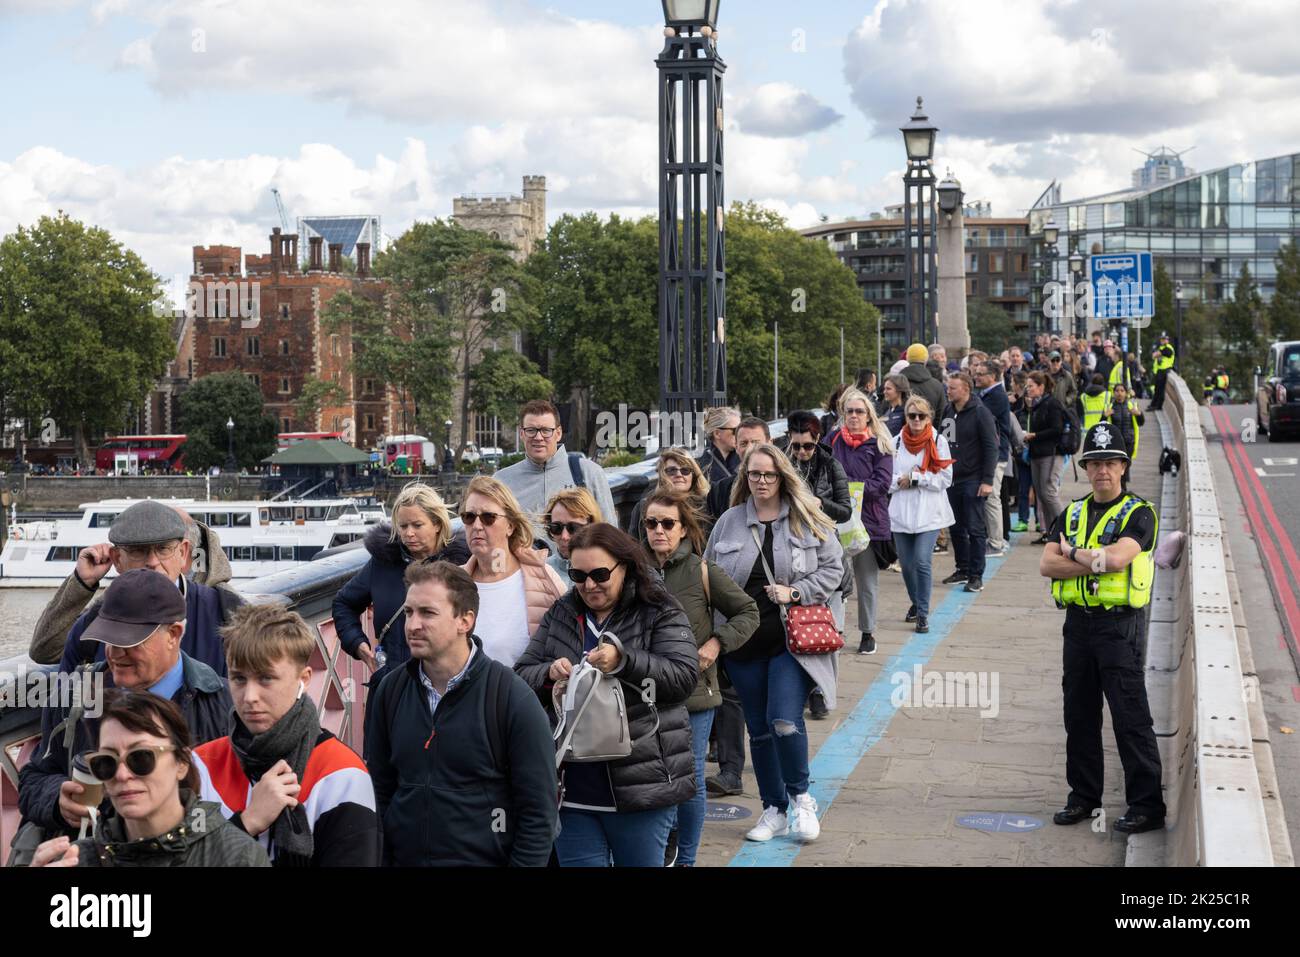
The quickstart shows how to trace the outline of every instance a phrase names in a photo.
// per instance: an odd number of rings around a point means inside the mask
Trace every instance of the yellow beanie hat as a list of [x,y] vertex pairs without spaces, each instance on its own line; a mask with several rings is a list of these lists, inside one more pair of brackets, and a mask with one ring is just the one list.
[[909,363],[916,362],[926,363],[929,358],[929,351],[925,345],[918,343],[913,343],[907,348],[906,357]]

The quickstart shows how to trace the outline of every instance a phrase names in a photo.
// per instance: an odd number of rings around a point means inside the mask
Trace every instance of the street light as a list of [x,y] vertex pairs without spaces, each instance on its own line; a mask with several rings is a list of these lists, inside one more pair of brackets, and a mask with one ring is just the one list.
[[238,467],[234,452],[233,443],[233,436],[234,426],[233,417],[229,417],[226,425],[228,436],[228,453],[225,465],[225,469],[229,472],[237,471]]
[[666,25],[679,33],[684,29],[696,29],[706,37],[715,30],[720,0],[662,0]]
[[1176,280],[1175,284],[1176,314],[1176,340],[1174,364],[1177,368],[1182,352],[1182,318],[1183,284],[1181,280]]
[[1079,318],[1077,312],[1077,288],[1082,276],[1084,261],[1082,254],[1076,251],[1069,256],[1069,268],[1072,276],[1071,297],[1071,316],[1074,335],[1081,335],[1082,331],[1079,327]]
[[[938,129],[924,113],[922,97],[918,96],[916,110],[908,122],[899,129],[903,136],[908,162],[905,178],[904,226],[905,270],[905,318],[909,337],[914,341],[925,341],[937,298],[937,283],[935,249],[937,239],[934,190],[935,178],[930,168]],[[913,269],[913,238],[912,213],[914,188],[916,193],[917,218],[916,241],[916,270]],[[927,248],[927,219],[928,217],[929,243]],[[913,300],[919,296],[919,310]]]
[[447,419],[444,423],[446,434],[446,443],[442,469],[444,473],[450,473],[455,471],[455,464],[451,446],[451,431],[453,424],[453,420]]
[[947,216],[947,221],[951,222],[952,218],[961,206],[962,200],[962,189],[960,183],[953,178],[950,168],[944,180],[937,187],[939,209]]

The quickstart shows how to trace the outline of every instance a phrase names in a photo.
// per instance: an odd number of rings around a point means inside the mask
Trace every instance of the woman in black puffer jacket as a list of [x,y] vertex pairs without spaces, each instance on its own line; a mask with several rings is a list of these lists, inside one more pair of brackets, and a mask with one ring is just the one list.
[[1045,373],[1036,371],[1029,374],[1025,393],[1028,407],[1026,431],[1024,437],[1027,446],[1033,486],[1042,533],[1033,544],[1047,544],[1049,531],[1063,508],[1060,499],[1059,488],[1064,467],[1064,458],[1057,448],[1066,424],[1065,410],[1053,394],[1053,380]]
[[658,580],[638,542],[610,524],[598,523],[581,528],[572,541],[569,574],[576,585],[549,609],[514,669],[552,711],[575,665],[584,658],[606,674],[617,674],[623,683],[632,747],[629,757],[605,762],[566,762],[562,767],[561,832],[555,844],[560,865],[566,866],[636,866],[662,867],[676,806],[694,796],[696,787],[689,718],[685,704],[700,676],[696,642],[686,614]]

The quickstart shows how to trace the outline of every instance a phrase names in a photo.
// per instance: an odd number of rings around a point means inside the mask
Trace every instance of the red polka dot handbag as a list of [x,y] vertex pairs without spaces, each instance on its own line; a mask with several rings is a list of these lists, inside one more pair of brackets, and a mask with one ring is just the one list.
[[[844,642],[836,626],[833,614],[827,605],[777,604],[786,630],[788,650],[793,654],[813,655],[834,653],[844,647]],[[769,584],[776,584],[756,530],[751,525],[751,532],[759,549],[759,553]]]

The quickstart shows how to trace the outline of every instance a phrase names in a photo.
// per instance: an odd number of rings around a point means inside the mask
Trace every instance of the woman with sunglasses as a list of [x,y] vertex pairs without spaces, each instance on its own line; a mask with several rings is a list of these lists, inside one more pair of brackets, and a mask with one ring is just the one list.
[[[682,605],[690,621],[699,655],[699,678],[687,702],[697,785],[704,781],[704,766],[715,709],[722,704],[716,664],[721,655],[739,650],[759,625],[758,605],[717,565],[701,558],[707,539],[695,505],[683,494],[665,490],[655,492],[647,499],[644,526],[649,553],[662,574],[667,591]],[[694,866],[706,810],[706,788],[698,786],[694,797],[677,807],[677,853],[676,866]]]
[[894,443],[866,396],[858,390],[848,390],[841,399],[843,424],[830,439],[832,454],[843,467],[850,483],[863,482],[861,518],[873,545],[850,558],[854,574],[858,613],[858,626],[861,633],[858,654],[874,654],[876,650],[874,635],[879,571],[893,562],[888,504],[893,472]]
[[548,611],[514,669],[550,709],[576,664],[584,659],[606,675],[615,674],[623,683],[632,752],[625,758],[602,762],[566,762],[562,766],[561,830],[554,847],[561,866],[615,866],[661,867],[677,807],[696,793],[687,702],[699,678],[699,658],[687,615],[662,585],[638,542],[612,525],[601,523],[582,528],[572,541],[570,577],[575,586]]
[[546,551],[533,548],[533,526],[509,488],[493,477],[477,476],[468,484],[460,512],[471,555],[464,567],[476,584],[481,602],[475,628],[487,656],[513,667],[552,604],[564,594],[566,585],[548,562]]
[[883,401],[878,409],[885,431],[892,436],[899,436],[904,426],[904,408],[911,395],[910,383],[905,376],[895,374],[887,377],[883,389]]
[[707,523],[704,532],[706,539],[712,523],[707,513],[706,500],[711,487],[700,466],[684,449],[668,448],[660,452],[657,470],[657,481],[635,505],[627,530],[629,534],[645,545],[648,540],[643,522],[647,500],[653,495],[660,492],[675,492],[688,496],[694,508],[699,511],[701,521]]
[[571,487],[555,493],[547,503],[543,519],[543,527],[549,539],[555,546],[555,550],[547,562],[567,585],[572,538],[581,528],[604,520],[595,498],[585,488]]
[[953,525],[954,517],[947,493],[952,483],[952,459],[947,440],[933,425],[933,412],[924,398],[918,395],[910,398],[906,406],[906,427],[900,438],[900,447],[894,456],[889,508],[891,531],[899,556],[903,577],[911,603],[906,621],[915,621],[915,632],[927,634],[932,580],[932,554],[940,529]]
[[[409,562],[431,559],[463,564],[469,557],[463,534],[452,535],[450,512],[436,491],[430,486],[416,481],[403,487],[392,506],[393,521],[380,523],[367,530],[363,542],[370,558],[360,571],[337,592],[331,610],[342,648],[350,655],[366,662],[373,673],[369,686],[375,689],[387,673],[410,658],[405,636],[402,611],[406,590],[403,576]],[[362,619],[368,607],[374,607],[374,646],[363,629]]]
[[[716,523],[704,555],[718,565],[758,603],[760,626],[744,646],[724,656],[722,664],[740,697],[750,738],[750,751],[764,810],[757,824],[745,835],[749,840],[766,841],[789,832],[804,841],[815,840],[820,832],[816,803],[809,791],[809,752],[803,713],[811,690],[820,689],[829,709],[835,706],[837,654],[794,655],[789,651],[779,605],[824,603],[841,582],[843,569],[842,551],[834,525],[783,453],[767,442],[749,448],[732,493],[733,506]],[[866,400],[856,389],[845,392]]]
[[106,691],[103,711],[98,724],[98,749],[83,756],[89,774],[101,783],[115,812],[101,821],[91,836],[72,843],[65,835],[39,845],[31,866],[189,867],[269,866],[268,856],[256,841],[223,817],[217,804],[198,800],[199,776],[193,763],[188,726],[176,704],[151,694],[114,689]]

